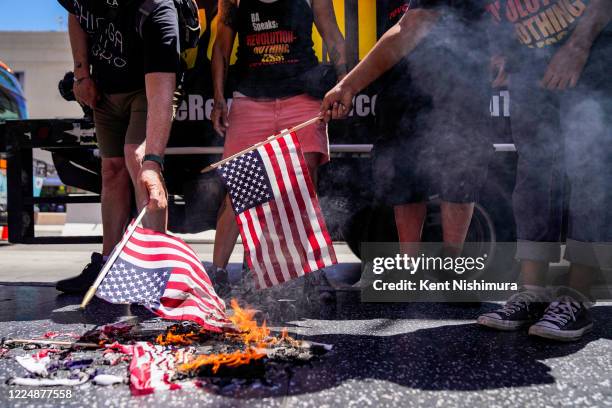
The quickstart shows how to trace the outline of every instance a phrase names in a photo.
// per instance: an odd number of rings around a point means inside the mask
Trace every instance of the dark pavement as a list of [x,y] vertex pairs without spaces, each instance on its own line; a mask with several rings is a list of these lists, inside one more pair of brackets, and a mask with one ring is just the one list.
[[[339,291],[335,304],[325,306],[296,307],[297,303],[280,301],[271,293],[265,301],[277,313],[268,315],[274,327],[286,326],[297,337],[333,344],[333,351],[306,365],[294,366],[277,376],[272,384],[257,382],[235,382],[220,388],[166,391],[143,397],[131,397],[127,384],[103,388],[89,383],[73,388],[75,396],[69,400],[8,400],[10,386],[3,384],[8,377],[27,374],[12,358],[0,358],[0,406],[186,406],[190,404],[219,407],[296,406],[302,407],[433,406],[539,407],[544,406],[612,406],[612,303],[602,303],[593,308],[596,324],[593,332],[577,343],[561,344],[527,337],[526,331],[514,333],[501,333],[480,328],[472,322],[479,313],[494,308],[494,304],[465,306],[454,304],[361,304],[358,292]],[[0,332],[2,337],[33,338],[50,331],[83,333],[97,325],[120,321],[140,321],[145,329],[161,329],[170,324],[148,315],[142,308],[107,304],[97,298],[84,313],[77,308],[81,297],[59,296],[53,287],[17,286],[0,286]],[[125,374],[127,366],[109,367],[105,372]],[[33,353],[20,349],[10,351],[11,356]]]

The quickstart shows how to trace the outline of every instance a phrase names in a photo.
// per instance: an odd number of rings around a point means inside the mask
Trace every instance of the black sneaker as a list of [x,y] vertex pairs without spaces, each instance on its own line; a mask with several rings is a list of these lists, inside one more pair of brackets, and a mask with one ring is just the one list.
[[580,339],[583,335],[591,330],[593,326],[593,321],[588,306],[584,303],[569,295],[562,295],[549,305],[541,319],[534,324],[529,329],[529,335],[539,336],[544,338],[562,341],[575,341]]
[[492,312],[481,315],[477,318],[477,323],[484,326],[500,330],[510,331],[519,329],[521,327],[535,322],[543,315],[547,305],[546,299],[533,291],[525,290],[513,295],[502,308]]
[[231,292],[231,286],[229,282],[229,278],[227,270],[223,268],[212,266],[212,271],[208,274],[213,284],[216,294],[222,298],[227,297]]
[[56,289],[67,294],[85,294],[94,282],[95,281],[105,262],[104,262],[102,254],[94,252],[91,256],[91,261],[78,276],[58,281],[56,285]]

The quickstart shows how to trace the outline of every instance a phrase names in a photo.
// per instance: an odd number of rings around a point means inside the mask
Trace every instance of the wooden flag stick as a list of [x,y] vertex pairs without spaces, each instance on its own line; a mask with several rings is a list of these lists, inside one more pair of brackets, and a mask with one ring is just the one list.
[[89,343],[66,341],[55,340],[33,339],[7,339],[4,344],[27,344],[50,345],[54,345],[72,347],[95,348],[101,348],[102,346],[98,344],[94,343]]
[[205,173],[210,171],[224,164],[238,156],[256,149],[265,144],[269,142],[279,138],[287,133],[295,132],[301,129],[311,125],[321,120],[322,118],[321,116],[317,116],[312,118],[289,129],[278,134],[270,136],[267,139],[245,149],[226,158],[222,160],[212,164],[201,170],[201,173]]
[[133,234],[135,230],[140,223],[146,212],[146,207],[144,207],[136,219],[128,228],[126,233],[120,242],[115,248],[106,262],[95,281],[86,294],[79,308],[84,309],[93,297],[97,289],[115,261]]

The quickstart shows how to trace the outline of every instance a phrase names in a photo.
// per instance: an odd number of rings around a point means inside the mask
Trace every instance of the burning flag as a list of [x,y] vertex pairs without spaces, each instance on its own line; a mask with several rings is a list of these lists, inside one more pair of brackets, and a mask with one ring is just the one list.
[[195,322],[208,330],[219,332],[233,325],[227,317],[224,301],[218,297],[204,268],[192,249],[181,239],[147,229],[136,227],[116,258],[96,291],[96,296],[112,303],[124,304],[137,303],[142,304],[160,317],[173,320],[187,320]]
[[259,288],[266,288],[277,285],[306,274],[337,263],[335,254],[301,150],[295,133],[285,133],[281,136],[266,143],[256,149],[237,156],[217,169],[229,192],[250,269],[255,271],[257,278],[256,283]]

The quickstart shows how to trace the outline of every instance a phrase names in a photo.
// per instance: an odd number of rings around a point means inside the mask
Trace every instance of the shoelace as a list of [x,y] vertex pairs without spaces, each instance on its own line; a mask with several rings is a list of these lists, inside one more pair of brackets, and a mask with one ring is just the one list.
[[538,296],[528,291],[524,291],[516,294],[511,297],[502,308],[500,311],[508,316],[509,315],[518,311],[524,308],[525,309],[529,310],[529,304],[538,300]]
[[575,312],[580,309],[581,305],[572,298],[568,296],[563,296],[558,300],[551,303],[545,312],[542,320],[547,320],[553,322],[562,324],[566,324],[570,319],[576,321]]

